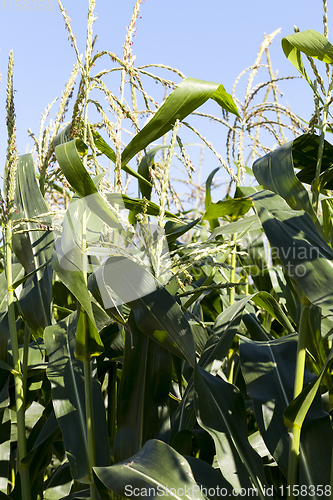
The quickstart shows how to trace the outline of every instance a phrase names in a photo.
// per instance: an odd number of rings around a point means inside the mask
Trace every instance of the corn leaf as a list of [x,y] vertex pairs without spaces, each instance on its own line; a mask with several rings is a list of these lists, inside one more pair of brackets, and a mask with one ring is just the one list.
[[79,197],[83,198],[88,207],[106,223],[111,227],[116,228],[121,228],[119,222],[107,205],[99,193],[96,186],[82,162],[80,154],[87,154],[87,146],[79,139],[73,140],[56,146],[55,151],[56,158],[63,173],[71,186]]
[[307,213],[292,210],[282,198],[269,191],[262,191],[252,196],[255,208],[258,214],[267,237],[274,252],[286,269],[288,274],[299,286],[313,304],[326,309],[333,310],[333,294],[331,285],[333,278],[333,251],[318,232],[316,227]]
[[140,492],[140,497],[152,498],[156,498],[166,492],[170,498],[174,498],[178,500],[188,500],[189,496],[193,500],[204,500],[205,497],[201,494],[200,489],[194,480],[191,469],[185,458],[168,445],[159,440],[149,440],[138,453],[125,461],[109,467],[94,467],[93,470],[95,475],[97,487],[102,499],[110,497],[110,491],[125,497],[132,497],[131,492]]
[[137,153],[145,148],[150,144],[171,130],[177,119],[181,121],[204,103],[210,98],[216,100],[221,107],[226,110],[238,115],[237,108],[233,101],[231,96],[227,94],[223,86],[215,83],[199,80],[192,78],[185,78],[169,96],[153,117],[125,148],[122,154],[122,165],[126,165]]
[[114,448],[114,458],[116,463],[122,461],[138,452],[149,439],[158,439],[168,442],[170,430],[170,414],[168,405],[172,371],[172,361],[169,352],[141,332],[137,327],[131,314],[128,325],[130,329],[126,334],[126,338],[122,376],[119,389],[117,417],[117,431]]
[[[89,482],[89,471],[88,448],[86,432],[85,395],[82,363],[75,358],[74,351],[76,343],[75,338],[77,322],[77,316],[75,312],[59,323],[46,328],[44,337],[49,359],[47,370],[47,376],[51,384],[52,389],[53,407],[62,432],[65,448],[70,465],[73,478],[85,482]],[[96,455],[96,465],[105,466],[110,463],[110,452],[107,437],[107,430],[105,416],[105,410],[99,382],[93,378],[92,382],[93,386],[92,390]]]

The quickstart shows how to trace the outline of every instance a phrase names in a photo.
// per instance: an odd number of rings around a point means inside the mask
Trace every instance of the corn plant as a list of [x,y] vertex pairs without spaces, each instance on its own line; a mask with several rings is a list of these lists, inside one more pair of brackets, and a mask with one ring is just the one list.
[[[333,48],[327,38],[327,5],[324,0],[324,36],[314,31],[298,32],[282,40],[283,51],[314,90],[315,113],[307,125],[278,101],[279,91],[267,48],[277,33],[265,37],[254,63],[237,80],[231,96],[220,84],[185,77],[179,70],[158,64],[159,68],[180,78],[179,83],[153,74],[148,67],[136,67],[131,43],[142,0],[135,3],[121,58],[108,51],[96,52],[93,32],[95,0],[89,2],[85,56],[81,58],[67,12],[58,1],[77,58],[53,121],[46,124],[47,107],[38,137],[30,130],[35,146],[33,155],[16,156],[12,52],[9,58],[7,92],[8,143],[1,208],[4,250],[0,318],[0,482],[1,498],[17,499],[152,498],[164,495],[176,498],[211,499],[239,494],[245,498],[330,497],[332,485],[331,364],[332,356],[332,267],[331,168],[332,147],[324,136],[330,130]],[[175,157],[192,177],[194,168],[180,134],[186,127],[215,155],[218,166],[211,171],[204,186],[191,180],[196,203],[192,220],[176,192],[170,173]],[[190,122],[193,113],[214,120],[227,129],[226,160]],[[224,200],[212,202],[214,177],[222,167],[231,178]],[[165,87],[165,97],[160,106],[146,90],[142,78],[152,79]],[[199,109],[209,98],[225,113],[222,120]],[[120,74],[120,95],[106,87],[105,75]],[[244,100],[236,96],[237,81],[250,72]],[[266,55],[268,82],[253,83]],[[76,78],[80,81],[69,121],[64,123]],[[269,131],[278,147],[265,145],[261,131]],[[316,78],[311,82],[301,56],[306,55]],[[325,63],[327,86],[315,64],[315,58]],[[255,177],[260,186],[244,186],[245,173]],[[129,182],[137,184],[138,197],[128,196]],[[151,118],[141,129],[139,117],[144,114]],[[107,69],[96,69],[101,60],[108,61]],[[133,128],[128,141],[124,137],[130,123]],[[107,170],[102,164],[105,158],[111,163]],[[288,130],[295,138],[287,143]],[[94,124],[90,116],[99,116]],[[231,197],[232,183],[237,185]]]

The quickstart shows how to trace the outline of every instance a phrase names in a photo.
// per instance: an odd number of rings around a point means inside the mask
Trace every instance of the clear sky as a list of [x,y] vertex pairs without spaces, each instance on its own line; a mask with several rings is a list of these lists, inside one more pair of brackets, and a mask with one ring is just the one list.
[[[311,28],[323,33],[322,22],[323,11],[321,0],[278,0],[274,2],[267,0],[167,0],[146,0],[142,5],[133,50],[137,57],[136,64],[161,63],[178,68],[187,76],[222,83],[230,93],[236,76],[244,69],[253,63],[264,35],[281,28],[271,47],[271,56],[274,69],[279,71],[279,76],[296,75],[296,71],[286,59],[281,48],[281,37],[291,34],[295,24],[302,30]],[[67,38],[68,34],[56,0],[0,0],[0,71],[2,75],[0,86],[0,151],[3,165],[6,151],[5,104],[7,63],[9,50],[13,48],[15,61],[14,80],[19,152],[24,153],[33,145],[26,131],[30,127],[37,135],[41,113],[56,96],[60,96],[75,61],[75,54]],[[93,28],[98,37],[97,49],[111,51],[121,56],[127,27],[133,10],[134,0],[96,0],[97,19]],[[311,93],[305,81],[294,80],[284,86],[284,102],[289,104],[293,111],[309,120],[313,108]],[[80,52],[84,52],[88,0],[64,0]],[[220,142],[219,135],[213,133],[213,141],[220,153],[225,156],[224,145],[215,143]],[[217,105],[213,102],[217,116],[221,113]],[[208,134],[211,124],[207,123],[204,135]],[[207,168],[207,172],[216,167],[216,162]]]

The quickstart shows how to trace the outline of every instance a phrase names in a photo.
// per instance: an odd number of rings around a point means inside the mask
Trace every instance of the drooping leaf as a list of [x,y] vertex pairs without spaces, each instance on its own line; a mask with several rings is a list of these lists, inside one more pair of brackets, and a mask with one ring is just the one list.
[[82,163],[81,156],[87,154],[87,146],[78,138],[73,140],[56,146],[55,151],[56,158],[63,173],[71,186],[79,197],[83,198],[88,207],[102,219],[105,223],[114,228],[120,228],[121,226],[119,222],[107,205],[99,193],[92,179]]
[[231,496],[233,491],[231,485],[227,482],[218,469],[216,469],[211,466],[206,462],[195,457],[185,456],[185,457],[190,465],[194,476],[194,478],[198,485],[201,486],[204,493],[207,492],[210,500],[220,500],[222,492],[226,496]]
[[[307,133],[300,136],[294,139],[292,147],[292,159],[294,168],[300,169],[296,175],[300,181],[311,185],[315,178],[320,137],[316,135]],[[324,145],[321,166],[321,176],[328,172],[331,172],[333,153],[333,146],[328,141],[324,140]],[[331,178],[327,179],[322,177],[322,187],[328,189],[333,189],[333,182]]]
[[[177,302],[159,283],[145,267],[126,257],[111,257],[102,265],[103,282],[117,295],[121,302],[129,304],[134,314],[134,319],[141,332],[147,335],[171,352],[188,360],[193,367],[195,360],[195,354],[193,338],[190,326]],[[114,303],[110,303],[110,297],[105,295],[101,298],[105,301],[105,308],[114,306]],[[103,292],[104,285],[100,291]]]
[[210,98],[215,100],[226,110],[238,115],[238,110],[231,97],[225,90],[223,86],[218,84],[190,78],[185,78],[169,96],[153,117],[125,148],[122,154],[122,165],[125,165],[140,151],[172,129],[177,119],[181,121]]
[[302,212],[291,209],[282,198],[268,191],[263,191],[252,196],[255,208],[258,214],[267,237],[274,252],[285,268],[288,274],[300,287],[311,302],[320,307],[332,310],[332,297],[331,284],[333,277],[333,252],[318,232],[316,227],[307,213]]
[[[214,176],[220,169],[220,167],[217,167],[210,173],[206,180],[206,184],[205,203],[205,211],[207,212],[208,209],[212,202],[211,193],[211,188]],[[218,219],[217,218],[215,219],[209,219],[209,222],[211,230],[218,227],[219,225]]]
[[227,355],[229,350],[236,335],[246,306],[249,300],[247,297],[236,302],[227,308],[223,312],[219,314],[213,326],[215,337],[210,337],[200,358],[199,365],[209,372],[213,375],[216,375],[224,359]]
[[109,491],[126,497],[130,497],[134,494],[147,498],[154,498],[162,495],[167,492],[169,497],[179,500],[188,500],[189,497],[193,500],[204,500],[204,496],[201,494],[199,486],[195,482],[190,466],[184,457],[179,454],[166,444],[157,440],[149,440],[138,453],[125,461],[109,467],[93,467],[96,480],[96,484],[102,500],[109,498]]
[[[27,274],[39,269],[39,271],[26,280],[20,295],[20,304],[26,319],[33,330],[41,334],[46,326],[51,324],[52,273],[52,266],[46,263],[51,258],[54,244],[52,231],[46,230],[46,226],[51,226],[51,218],[48,214],[49,210],[37,184],[33,159],[31,153],[19,157],[16,176],[15,204],[16,210],[13,217],[14,221],[20,219],[18,226],[14,227],[12,244],[14,252],[24,268]],[[41,224],[45,227],[37,231]]]
[[293,147],[294,141],[291,141],[272,152],[257,160],[253,165],[253,171],[256,178],[263,188],[272,191],[282,197],[293,210],[302,210],[306,211],[319,228],[319,224],[311,203],[308,192],[297,177],[294,170],[293,155]]
[[59,145],[69,141],[71,140],[70,136],[70,132],[72,127],[72,124],[69,124],[60,131],[54,138],[52,144],[54,149]]
[[168,244],[172,243],[174,241],[196,226],[200,220],[201,219],[196,219],[192,221],[187,223],[186,222],[182,223],[177,222],[169,221],[166,223],[164,228],[165,230],[166,237]]
[[216,375],[224,359],[227,355],[229,350],[236,335],[241,321],[246,311],[245,309],[250,300],[261,306],[284,326],[288,332],[293,332],[294,330],[289,320],[273,296],[266,292],[258,292],[242,299],[236,302],[221,313],[217,318],[214,324],[213,329],[217,337],[211,337],[206,344],[205,349],[200,358],[199,365],[212,374]]
[[243,233],[244,231],[248,231],[256,229],[261,228],[261,224],[256,215],[248,216],[243,219],[227,224],[215,228],[212,232],[208,239],[213,239],[220,235],[227,234]]
[[95,323],[92,307],[91,300],[82,269],[77,266],[77,262],[81,262],[81,254],[78,248],[74,246],[71,251],[64,254],[61,245],[61,237],[56,241],[55,251],[53,255],[52,266],[60,279],[78,300],[85,311],[80,321],[84,321],[84,315],[87,314],[88,318],[86,323],[80,323],[78,343],[76,349],[78,358],[83,360],[88,353],[86,349],[90,352],[89,356],[98,356],[103,350],[103,345]]
[[309,56],[320,60],[331,65],[333,62],[333,47],[326,37],[312,29],[292,34],[282,39],[282,47],[285,54],[288,59],[301,74],[310,82],[309,78],[304,67],[301,56],[301,52]]

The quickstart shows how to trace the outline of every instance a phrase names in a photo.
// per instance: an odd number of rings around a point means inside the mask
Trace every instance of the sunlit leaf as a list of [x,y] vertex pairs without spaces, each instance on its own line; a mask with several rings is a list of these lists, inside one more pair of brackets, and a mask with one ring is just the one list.
[[223,86],[215,83],[199,80],[192,78],[185,78],[169,96],[153,117],[125,148],[122,154],[122,165],[126,165],[138,152],[142,150],[154,141],[161,137],[171,129],[177,120],[182,120],[211,98],[217,101],[220,106],[224,109],[238,115],[238,110],[231,97],[225,90]]

